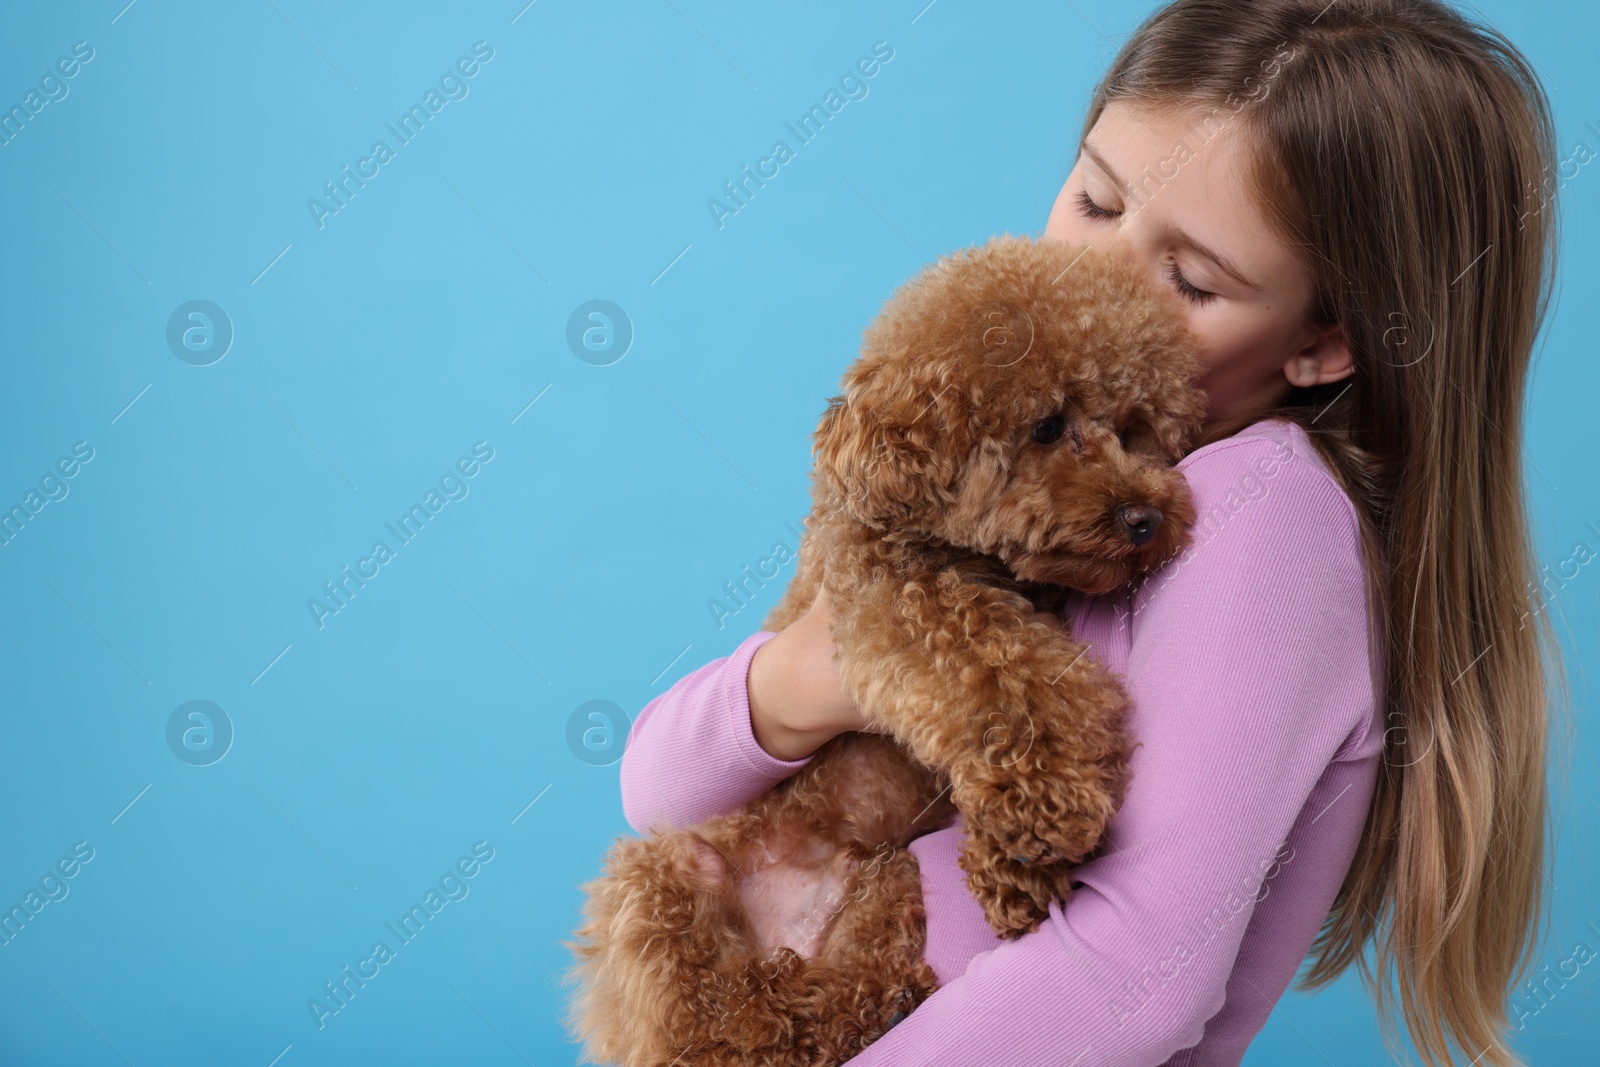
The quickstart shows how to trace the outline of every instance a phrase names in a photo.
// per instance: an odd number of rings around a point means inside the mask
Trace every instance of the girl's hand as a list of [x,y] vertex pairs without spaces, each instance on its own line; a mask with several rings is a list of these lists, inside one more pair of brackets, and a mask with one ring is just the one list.
[[[751,661],[747,685],[753,735],[764,750],[778,759],[796,760],[810,755],[836,735],[849,731],[886,732],[867,723],[853,698],[843,690],[838,674],[837,647],[831,632],[831,599],[824,580],[813,603],[806,613],[759,648]],[[1059,613],[1036,611],[1031,618],[1065,630],[1066,623]]]
[[761,747],[776,758],[788,760],[803,759],[840,732],[869,729],[855,701],[843,689],[838,676],[837,649],[831,633],[831,601],[825,582],[809,610],[758,649],[751,661],[748,684],[752,731]]

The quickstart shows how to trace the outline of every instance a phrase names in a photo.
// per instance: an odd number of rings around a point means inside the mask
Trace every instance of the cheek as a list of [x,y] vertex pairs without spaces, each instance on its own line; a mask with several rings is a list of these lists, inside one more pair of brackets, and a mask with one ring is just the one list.
[[1069,212],[1064,216],[1059,218],[1053,215],[1045,231],[1045,236],[1050,239],[1081,244],[1093,244],[1104,238],[1104,234],[1096,232],[1087,225],[1088,221],[1075,213]]
[[1189,305],[1184,312],[1185,323],[1197,339],[1201,361],[1209,375],[1223,377],[1257,361],[1260,338],[1251,336],[1251,332],[1241,320],[1236,310],[1226,305],[1214,308],[1206,308]]
[[1186,313],[1188,326],[1199,342],[1201,360],[1212,380],[1253,379],[1267,374],[1288,358],[1290,342],[1275,323],[1267,322],[1237,306],[1225,304],[1214,309],[1192,308]]

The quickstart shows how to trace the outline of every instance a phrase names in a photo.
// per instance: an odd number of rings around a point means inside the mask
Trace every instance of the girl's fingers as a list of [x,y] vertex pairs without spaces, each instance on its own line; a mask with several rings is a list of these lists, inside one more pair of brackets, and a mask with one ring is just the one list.
[[1068,629],[1066,621],[1059,613],[1047,611],[1035,611],[1032,615],[1033,620],[1046,623],[1064,632]]

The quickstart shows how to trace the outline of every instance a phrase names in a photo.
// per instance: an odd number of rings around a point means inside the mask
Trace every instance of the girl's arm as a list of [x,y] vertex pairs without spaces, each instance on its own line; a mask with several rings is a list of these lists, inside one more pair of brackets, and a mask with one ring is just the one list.
[[729,656],[714,660],[686,676],[646,705],[631,728],[621,763],[620,782],[625,819],[641,835],[656,825],[689,826],[716,814],[733,811],[804,767],[811,757],[782,761],[764,750],[753,735],[747,686],[752,656],[776,633],[761,630],[743,641]]
[[[1135,599],[1126,683],[1134,705],[1132,781],[1101,853],[1075,871],[1079,885],[1036,932],[1002,943],[989,934],[956,866],[959,830],[940,830],[912,842],[922,869],[930,941],[925,955],[946,984],[850,1063],[854,1067],[966,1064],[1157,1065],[1205,1037],[1207,1022],[1235,995],[1240,1013],[1263,1020],[1298,964],[1348,867],[1370,798],[1375,764],[1366,741],[1375,708],[1357,520],[1349,501],[1311,455],[1306,438],[1253,436],[1218,442],[1186,468],[1200,516],[1194,546],[1144,583]],[[1229,984],[1243,936],[1275,858],[1288,869],[1273,879],[1272,931],[1295,943],[1253,943],[1236,987]],[[1341,762],[1360,746],[1369,758]]]

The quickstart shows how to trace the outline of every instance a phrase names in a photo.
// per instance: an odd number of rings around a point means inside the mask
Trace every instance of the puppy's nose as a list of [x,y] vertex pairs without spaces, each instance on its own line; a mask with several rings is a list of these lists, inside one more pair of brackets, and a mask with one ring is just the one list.
[[1118,518],[1126,525],[1129,537],[1135,545],[1143,545],[1150,541],[1163,520],[1163,514],[1159,509],[1148,505],[1124,505],[1117,510]]

